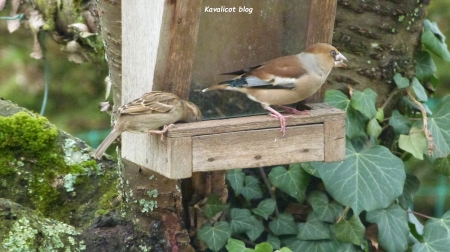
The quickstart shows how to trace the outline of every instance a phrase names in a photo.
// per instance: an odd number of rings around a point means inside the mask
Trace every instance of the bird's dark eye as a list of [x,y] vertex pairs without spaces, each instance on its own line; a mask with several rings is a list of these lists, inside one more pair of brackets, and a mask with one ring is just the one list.
[[334,50],[333,49],[330,53],[333,58],[337,57],[336,56],[336,51]]

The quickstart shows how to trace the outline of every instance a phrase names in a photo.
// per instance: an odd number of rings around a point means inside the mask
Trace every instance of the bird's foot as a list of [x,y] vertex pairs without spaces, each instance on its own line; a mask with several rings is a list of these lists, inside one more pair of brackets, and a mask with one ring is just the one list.
[[164,135],[168,130],[168,129],[174,125],[175,124],[172,124],[168,125],[164,125],[162,130],[150,130],[147,132],[151,135],[152,134],[157,134],[161,135],[161,139],[159,140],[163,141],[164,139]]
[[278,114],[272,113],[270,115],[271,117],[278,118],[280,122],[281,130],[283,137],[285,136],[286,128],[286,118],[289,118],[293,116],[284,116],[279,113]]
[[289,114],[304,115],[311,115],[310,111],[306,110],[304,111],[300,111],[296,109],[291,107],[285,106],[280,105],[279,107],[283,109],[284,111],[285,112]]

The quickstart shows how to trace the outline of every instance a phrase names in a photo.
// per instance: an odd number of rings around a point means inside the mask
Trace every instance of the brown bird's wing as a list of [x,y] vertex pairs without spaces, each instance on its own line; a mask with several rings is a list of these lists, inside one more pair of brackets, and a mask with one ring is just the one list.
[[272,60],[260,65],[246,69],[224,74],[239,74],[241,75],[232,80],[221,82],[221,84],[228,84],[233,87],[268,87],[289,88],[293,88],[295,80],[308,72],[303,67],[297,55],[291,55]]
[[121,114],[133,114],[156,113],[168,113],[172,110],[181,102],[178,96],[175,95],[175,94],[157,91],[146,93],[139,98],[132,101],[120,107],[117,111]]

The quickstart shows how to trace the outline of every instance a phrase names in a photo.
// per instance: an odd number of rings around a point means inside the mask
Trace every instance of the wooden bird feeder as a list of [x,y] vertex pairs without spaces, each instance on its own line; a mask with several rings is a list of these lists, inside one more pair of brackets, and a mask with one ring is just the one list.
[[[335,15],[336,1],[303,0],[279,2],[275,1],[237,0],[222,1],[212,0],[192,0],[188,1],[170,0],[136,0],[131,2],[122,1],[122,102],[126,103],[151,90],[160,90],[174,93],[185,99],[201,95],[198,91],[224,80],[220,73],[248,67],[280,56],[299,53],[308,45],[320,42],[331,43]],[[312,109],[311,116],[295,115],[287,119],[286,136],[282,137],[278,120],[265,115],[247,116],[182,124],[177,124],[168,131],[163,141],[156,135],[122,133],[122,157],[137,164],[174,179],[191,177],[193,172],[213,171],[237,168],[246,168],[314,161],[343,161],[345,154],[345,112],[322,104],[324,92],[322,88],[309,102]],[[210,107],[221,105],[205,103],[193,100],[204,111],[209,111]]]

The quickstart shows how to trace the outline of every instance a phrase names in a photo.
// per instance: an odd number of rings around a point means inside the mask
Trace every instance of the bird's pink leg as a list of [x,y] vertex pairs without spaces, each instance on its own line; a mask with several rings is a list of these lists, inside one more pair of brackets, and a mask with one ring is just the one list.
[[283,135],[283,138],[285,135],[286,127],[286,123],[285,118],[288,118],[292,116],[284,116],[277,111],[272,108],[269,106],[263,106],[263,107],[271,112],[270,116],[276,118],[278,118],[280,122],[281,127],[281,131]]
[[294,108],[286,106],[280,105],[277,106],[281,108],[285,111],[284,112],[291,114],[302,115],[311,115],[310,111],[300,111]]
[[164,125],[162,130],[149,130],[148,133],[151,134],[160,134],[161,136],[161,142],[164,138],[164,133],[167,132],[167,131],[170,127],[174,125],[175,124],[172,124],[168,125]]

